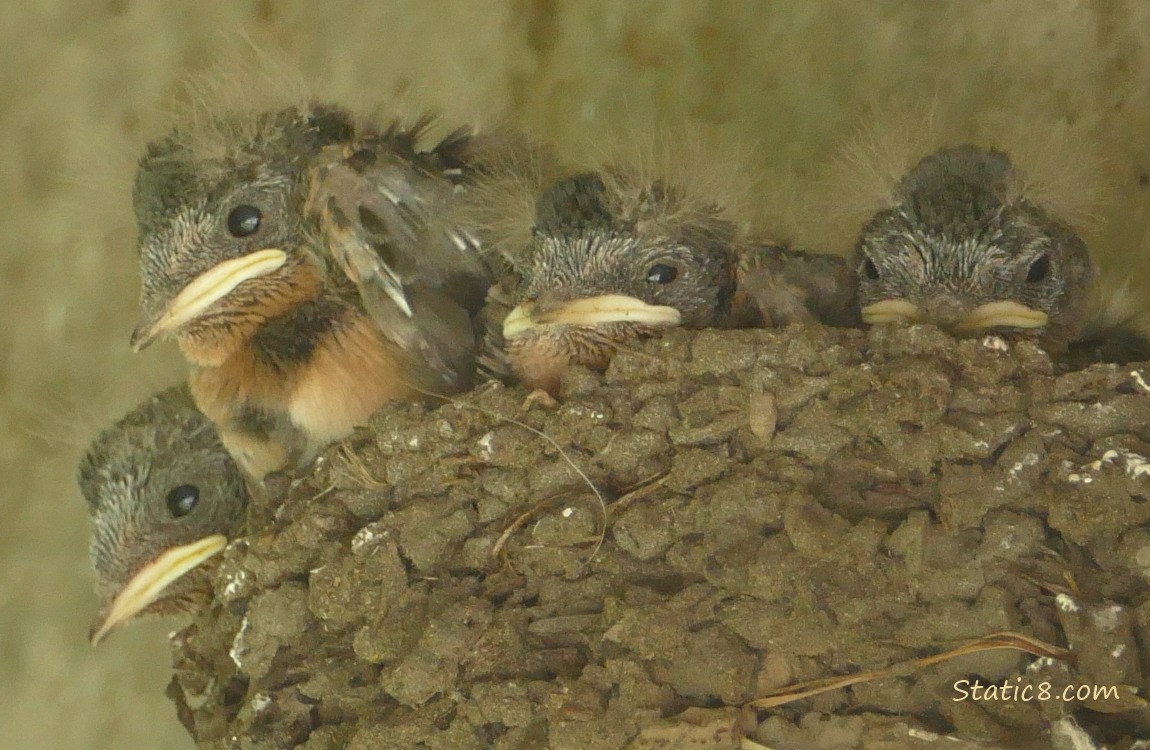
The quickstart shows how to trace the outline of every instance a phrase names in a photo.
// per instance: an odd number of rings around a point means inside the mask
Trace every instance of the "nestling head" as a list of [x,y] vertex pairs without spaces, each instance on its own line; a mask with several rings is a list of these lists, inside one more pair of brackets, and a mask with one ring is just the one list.
[[350,114],[337,108],[318,105],[213,120],[193,132],[178,129],[149,145],[139,164],[134,187],[134,201],[138,227],[142,317],[132,337],[132,347],[138,351],[162,336],[175,336],[192,362],[208,365],[228,354],[229,342],[240,341],[266,321],[302,300],[318,296],[321,277],[304,251],[311,239],[301,207],[306,197],[308,163],[326,147],[351,139],[354,127]]
[[210,580],[201,564],[220,551],[244,523],[248,496],[241,472],[221,444],[211,423],[197,411],[186,388],[173,388],[150,399],[98,436],[80,462],[77,479],[92,520],[91,555],[102,610],[90,633],[94,644],[118,627],[142,614],[169,614],[193,610],[211,597]]
[[1083,241],[1072,227],[1030,199],[1022,188],[1023,180],[1005,152],[969,145],[942,148],[919,161],[896,185],[890,206],[876,213],[864,227],[854,249],[863,321],[872,324],[900,321],[930,322],[958,334],[973,335],[995,331],[1036,335],[1063,345],[1074,336],[1080,323],[1095,270]]
[[616,345],[675,326],[704,327],[723,317],[730,310],[738,229],[717,204],[699,200],[665,181],[642,181],[622,171],[608,170],[566,176],[545,189],[536,200],[534,229],[526,249],[516,307],[504,321],[504,335],[513,369],[528,385],[555,391],[563,368],[573,363],[602,370],[609,362]]

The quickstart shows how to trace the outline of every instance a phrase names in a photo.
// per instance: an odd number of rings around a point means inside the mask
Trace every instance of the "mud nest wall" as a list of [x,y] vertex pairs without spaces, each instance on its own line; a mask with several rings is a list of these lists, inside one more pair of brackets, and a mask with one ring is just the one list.
[[[1044,353],[1026,342],[1007,347],[951,339],[930,326],[866,332],[817,328],[776,331],[676,333],[620,353],[605,375],[571,372],[560,404],[525,403],[526,392],[493,384],[443,406],[397,405],[380,411],[369,429],[328,452],[313,472],[289,488],[284,480],[253,508],[253,533],[226,550],[215,582],[217,603],[175,638],[176,673],[169,692],[201,748],[519,748],[730,747],[740,705],[791,682],[881,668],[998,631],[1016,631],[1072,649],[1071,664],[1040,662],[1012,650],[988,651],[741,717],[747,736],[771,748],[927,747],[942,733],[969,742],[948,747],[1048,747],[1071,720],[1096,737],[1116,742],[1150,733],[1150,710],[1131,691],[1148,689],[1150,521],[1150,393],[1130,368],[1101,366],[1058,376]],[[1120,698],[1090,702],[956,701],[956,679],[1126,686]],[[601,504],[556,445],[600,488]],[[493,415],[515,416],[550,440]]]

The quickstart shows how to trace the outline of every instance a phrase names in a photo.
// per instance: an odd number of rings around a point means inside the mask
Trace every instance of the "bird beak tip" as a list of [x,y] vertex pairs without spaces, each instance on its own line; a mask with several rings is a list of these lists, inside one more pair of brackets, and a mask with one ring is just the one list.
[[142,323],[134,329],[131,335],[129,343],[131,349],[134,353],[138,353],[152,344],[156,336],[153,326],[146,323]]
[[104,619],[101,618],[94,621],[89,629],[88,638],[92,647],[97,647],[104,639],[111,630],[111,628],[106,628]]
[[147,610],[171,584],[225,548],[227,544],[227,538],[220,534],[214,534],[187,544],[173,547],[165,551],[138,571],[115,595],[110,601],[105,603],[89,631],[89,641],[94,646],[98,645],[107,635]]
[[88,630],[88,639],[91,647],[97,647],[114,631],[126,621],[113,615],[112,608],[113,602],[103,602],[98,614],[91,624]]

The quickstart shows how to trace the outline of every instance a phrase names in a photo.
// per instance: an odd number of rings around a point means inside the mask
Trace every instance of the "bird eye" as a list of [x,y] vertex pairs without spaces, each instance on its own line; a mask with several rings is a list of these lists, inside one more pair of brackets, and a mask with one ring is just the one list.
[[199,497],[199,491],[196,486],[184,484],[176,487],[169,492],[166,499],[167,506],[173,517],[178,518],[186,516],[196,507]]
[[232,209],[227,218],[227,229],[232,236],[239,238],[251,236],[259,229],[262,217],[260,210],[253,206],[244,204]]
[[646,280],[652,283],[665,284],[670,283],[676,279],[678,275],[678,269],[670,265],[660,263],[652,266],[648,269]]
[[865,258],[862,269],[864,274],[868,279],[875,280],[879,279],[879,271],[877,267],[870,258]]
[[1026,279],[1027,282],[1034,283],[1042,281],[1048,276],[1050,269],[1050,260],[1048,254],[1043,254],[1030,265]]

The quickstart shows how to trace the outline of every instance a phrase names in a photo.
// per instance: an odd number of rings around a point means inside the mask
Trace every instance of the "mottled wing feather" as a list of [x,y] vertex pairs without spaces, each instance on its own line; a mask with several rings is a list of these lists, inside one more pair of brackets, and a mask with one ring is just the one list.
[[511,274],[507,274],[489,288],[485,304],[475,320],[476,335],[479,345],[477,360],[478,377],[482,380],[498,380],[508,384],[515,380],[511,364],[506,352],[502,329],[503,322],[514,306],[513,290],[516,280]]
[[467,233],[445,223],[441,217],[456,187],[450,178],[427,169],[416,160],[436,161],[436,154],[414,155],[396,154],[394,148],[380,148],[365,158],[363,149],[317,167],[308,208],[317,218],[322,234],[335,263],[356,286],[364,307],[380,329],[418,364],[410,375],[419,386],[442,393],[468,388],[474,373],[475,339],[470,318],[482,304],[490,279],[475,240]]
[[842,257],[805,252],[776,245],[764,244],[751,247],[743,253],[737,270],[736,291],[733,314],[736,325],[784,326],[792,323],[815,322],[839,326],[855,326],[861,323],[857,300],[857,283],[854,272]]

